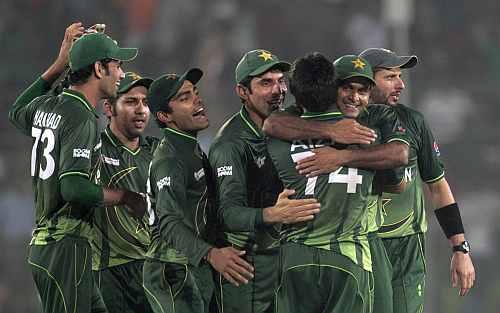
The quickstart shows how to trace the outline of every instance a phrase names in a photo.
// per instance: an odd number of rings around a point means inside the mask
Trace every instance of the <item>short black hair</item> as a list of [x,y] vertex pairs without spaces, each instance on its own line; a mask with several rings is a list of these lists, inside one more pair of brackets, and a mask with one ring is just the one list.
[[[76,71],[70,71],[68,76],[68,80],[70,85],[81,85],[87,82],[88,80],[94,72],[94,63],[91,64],[80,69]],[[114,59],[111,59],[107,58],[99,61],[105,68],[107,72],[108,70],[108,64]]]
[[315,112],[321,112],[326,110],[335,103],[336,98],[335,70],[331,61],[321,54],[317,52],[312,52],[294,61],[292,72],[290,79],[290,91],[294,96],[298,106],[304,108],[308,111]]

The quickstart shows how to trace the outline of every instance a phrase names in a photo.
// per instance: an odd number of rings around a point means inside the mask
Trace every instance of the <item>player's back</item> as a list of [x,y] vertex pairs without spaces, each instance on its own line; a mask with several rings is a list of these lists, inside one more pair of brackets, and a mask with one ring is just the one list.
[[[321,204],[321,210],[312,221],[295,225],[287,225],[283,227],[282,239],[318,248],[334,251],[348,257],[355,263],[359,264],[367,270],[371,270],[370,254],[367,239],[367,220],[363,217],[366,213],[372,186],[374,172],[369,170],[343,167],[332,173],[309,178],[299,174],[295,167],[298,161],[313,154],[311,150],[331,144],[330,142],[315,140],[287,142],[272,138],[268,142],[268,151],[286,188],[296,190],[295,198],[302,198],[315,197]],[[333,122],[343,116],[336,114],[329,120]]]
[[53,240],[59,240],[66,234],[87,236],[90,228],[89,224],[90,208],[77,207],[68,203],[61,197],[60,180],[64,177],[70,175],[78,175],[90,178],[92,152],[97,144],[98,136],[95,110],[85,99],[82,94],[71,90],[67,90],[57,96],[46,95],[37,98],[27,105],[18,107],[14,106],[9,113],[10,120],[22,131],[33,138],[33,144],[31,154],[31,174],[35,198],[36,218],[36,228],[33,234],[35,242],[41,243]]

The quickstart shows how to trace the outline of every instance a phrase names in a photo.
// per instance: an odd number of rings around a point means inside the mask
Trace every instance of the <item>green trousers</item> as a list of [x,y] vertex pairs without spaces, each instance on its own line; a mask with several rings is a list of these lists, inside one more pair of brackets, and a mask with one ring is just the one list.
[[92,266],[91,261],[92,253],[91,248],[86,238],[67,236],[56,242],[50,242],[45,245],[31,245],[29,252],[28,262],[31,268],[34,280],[40,296],[44,313],[88,313],[107,312],[106,308],[101,295],[92,275]]
[[151,308],[145,294],[145,291],[142,285],[143,281],[143,260],[136,260],[121,265],[113,266],[108,268],[93,272],[95,280],[99,288],[109,313],[133,313],[137,312],[150,313],[152,312]]
[[423,312],[426,268],[425,261],[424,238],[424,234],[415,234],[413,235],[397,238],[384,238],[383,242],[392,265],[393,313],[419,313]]
[[293,243],[286,243],[281,246],[280,267],[280,281],[277,291],[277,302],[276,313],[300,313],[311,312],[334,313],[370,313],[372,306],[373,279],[372,274],[353,262],[348,258],[335,252]]
[[210,313],[210,305],[213,300],[214,294],[214,280],[211,266],[203,261],[197,268],[190,265],[164,262],[153,260],[146,260],[144,264],[143,275],[143,286],[152,309],[156,313]]

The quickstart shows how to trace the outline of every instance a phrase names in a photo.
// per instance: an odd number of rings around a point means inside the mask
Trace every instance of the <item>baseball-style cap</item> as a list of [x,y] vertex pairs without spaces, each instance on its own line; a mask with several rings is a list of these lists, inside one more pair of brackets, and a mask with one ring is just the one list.
[[414,55],[408,56],[400,56],[396,55],[393,51],[387,49],[381,48],[370,48],[360,52],[359,56],[367,60],[373,68],[385,68],[389,69],[396,68],[411,68],[415,66],[418,62],[418,58]]
[[376,84],[373,78],[373,73],[372,68],[368,62],[368,61],[361,57],[354,55],[345,55],[335,60],[333,64],[335,68],[335,76],[336,80],[345,80],[350,78],[357,77],[365,78],[372,83]]
[[239,62],[236,68],[235,73],[236,83],[241,83],[245,78],[250,77],[256,76],[266,72],[272,68],[280,69],[283,72],[287,72],[291,69],[291,64],[287,62],[280,61],[277,56],[266,50],[259,49],[257,50],[253,50],[246,53],[244,55]]
[[150,86],[154,79],[143,77],[134,72],[127,72],[126,74],[125,72],[125,76],[120,82],[120,84],[118,90],[118,94],[122,94],[127,92],[134,87],[139,86],[144,86],[148,90]]
[[191,82],[194,85],[200,80],[204,73],[198,68],[192,68],[185,72],[181,77],[176,74],[166,74],[159,77],[152,82],[148,91],[147,98],[149,105],[151,111],[155,113],[163,110],[161,109],[167,106],[172,97],[174,97],[186,80]]
[[137,48],[120,48],[115,40],[103,33],[92,33],[84,35],[75,41],[69,53],[69,66],[72,71],[76,71],[97,61],[109,58],[120,61],[128,61],[132,60],[137,56],[138,50]]

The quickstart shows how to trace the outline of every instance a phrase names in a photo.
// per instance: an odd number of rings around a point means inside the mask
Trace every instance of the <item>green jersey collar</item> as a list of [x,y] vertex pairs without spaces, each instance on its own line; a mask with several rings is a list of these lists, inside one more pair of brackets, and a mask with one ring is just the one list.
[[302,118],[307,119],[324,119],[339,118],[343,117],[343,113],[337,110],[337,111],[314,112],[306,112],[301,115]]
[[168,127],[162,129],[164,133],[166,136],[170,136],[171,135],[175,137],[182,138],[185,140],[195,143],[197,143],[197,138],[192,135],[180,130],[178,130]]
[[95,109],[87,100],[83,94],[77,91],[69,89],[64,89],[62,93],[62,95],[78,100],[80,102],[91,112],[98,118],[99,117]]
[[249,129],[259,138],[263,138],[264,136],[260,128],[258,127],[257,126],[250,117],[248,112],[244,106],[243,105],[239,113],[240,116]]
[[147,146],[148,144],[147,140],[142,136],[139,136],[139,147],[134,151],[130,149],[120,141],[118,137],[114,134],[110,128],[109,124],[104,131],[106,136],[112,144],[113,146],[117,147],[121,147],[128,152],[133,155],[137,155],[140,151],[142,146]]

